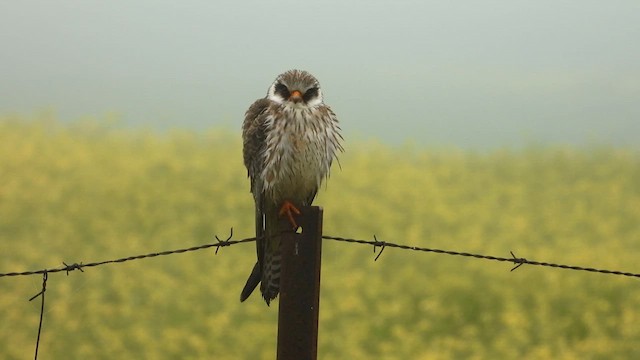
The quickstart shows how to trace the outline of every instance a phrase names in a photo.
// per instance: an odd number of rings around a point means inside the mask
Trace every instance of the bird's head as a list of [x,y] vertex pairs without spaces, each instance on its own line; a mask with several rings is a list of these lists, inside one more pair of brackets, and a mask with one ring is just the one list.
[[311,107],[319,105],[323,103],[323,98],[321,89],[319,83],[315,77],[306,71],[298,70],[290,70],[279,75],[269,89],[268,94],[268,99],[277,103],[285,105],[304,107]]

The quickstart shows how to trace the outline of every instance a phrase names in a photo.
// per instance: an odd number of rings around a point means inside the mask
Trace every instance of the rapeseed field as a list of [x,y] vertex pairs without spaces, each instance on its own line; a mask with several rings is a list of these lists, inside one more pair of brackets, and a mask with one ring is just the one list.
[[[384,145],[347,139],[346,150],[315,203],[324,207],[324,234],[382,241],[510,257],[509,250],[526,259],[640,272],[640,154],[635,150],[601,146],[581,148],[541,147],[483,152]],[[214,130],[198,133],[177,130],[164,134],[125,129],[105,121],[84,121],[68,125],[46,116],[28,118],[7,115],[0,118],[0,273],[56,267],[66,263],[97,261],[214,242],[214,234],[224,239],[232,226],[236,240],[253,236],[253,205],[241,157],[240,131]],[[377,262],[371,247],[327,241],[323,245],[319,359],[640,359],[640,284],[633,278],[528,266],[510,272],[512,264],[387,248]],[[277,302],[269,308],[255,294],[241,305],[239,293],[256,257],[253,243],[222,248],[216,256],[212,250],[147,259],[49,275],[40,356],[44,359],[271,359],[276,356]],[[27,301],[41,289],[42,276],[0,278],[0,359],[25,359],[33,357],[41,301]]]

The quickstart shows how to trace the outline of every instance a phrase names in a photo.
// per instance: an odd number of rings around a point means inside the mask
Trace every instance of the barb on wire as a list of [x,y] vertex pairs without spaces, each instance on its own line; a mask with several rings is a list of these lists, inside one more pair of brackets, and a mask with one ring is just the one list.
[[512,261],[516,264],[510,271],[513,271],[517,269],[524,264],[528,262],[527,261],[525,258],[517,258],[511,250],[510,253],[512,257]]
[[227,246],[231,245],[230,241],[233,236],[233,227],[231,227],[229,236],[224,240],[222,240],[216,235],[215,234],[215,238],[218,242],[215,252],[215,255],[217,255],[221,247]]
[[612,275],[640,278],[640,273],[625,272],[614,270],[599,269],[595,268],[560,264],[529,260],[522,258],[518,258],[511,252],[512,257],[501,257],[486,255],[463,252],[422,247],[404,245],[387,242],[382,242],[376,241],[354,239],[334,236],[322,235],[323,239],[350,243],[354,243],[377,246],[391,247],[406,250],[426,252],[458,256],[469,257],[487,260],[513,263],[515,266],[510,270],[512,271],[524,264],[570,270],[591,272]]
[[374,235],[374,242],[373,249],[375,254],[377,247],[377,246],[381,246],[381,248],[377,255],[374,259],[374,261],[377,261],[379,257],[380,257],[386,246],[386,242],[385,241],[379,242],[377,239],[376,235]]
[[63,265],[65,266],[66,275],[68,276],[70,271],[79,270],[82,272],[84,272],[82,269],[82,262],[78,263],[74,263],[70,265],[69,265],[64,262],[63,261]]
[[43,279],[41,291],[37,294],[30,298],[29,301],[33,300],[39,296],[41,297],[41,305],[39,323],[35,351],[35,359],[37,360],[42,328],[44,312],[45,300],[46,284],[47,286],[48,274],[45,270],[43,274]]

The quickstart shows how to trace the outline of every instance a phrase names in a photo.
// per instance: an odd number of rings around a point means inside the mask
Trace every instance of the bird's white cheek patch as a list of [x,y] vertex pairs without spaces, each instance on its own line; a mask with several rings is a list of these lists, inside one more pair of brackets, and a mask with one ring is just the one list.
[[284,102],[284,99],[280,96],[270,91],[270,93],[268,95],[268,99],[276,103],[281,104]]
[[317,106],[321,104],[323,100],[322,99],[319,95],[318,97],[312,99],[305,105],[308,107],[313,107]]

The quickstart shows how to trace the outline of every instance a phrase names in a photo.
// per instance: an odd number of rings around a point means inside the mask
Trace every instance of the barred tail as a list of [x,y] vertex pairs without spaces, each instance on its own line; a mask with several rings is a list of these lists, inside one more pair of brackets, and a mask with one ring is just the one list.
[[256,220],[256,228],[258,261],[254,266],[241,293],[240,298],[241,302],[245,301],[259,284],[262,295],[267,305],[279,294],[281,259],[278,212],[274,206],[264,212],[264,219],[262,216],[263,212],[257,209]]
[[269,305],[271,300],[275,299],[279,293],[281,262],[282,259],[280,247],[279,224],[279,219],[276,211],[267,211],[265,214],[265,232],[264,249],[262,261],[261,278],[261,283],[260,288],[265,302]]

